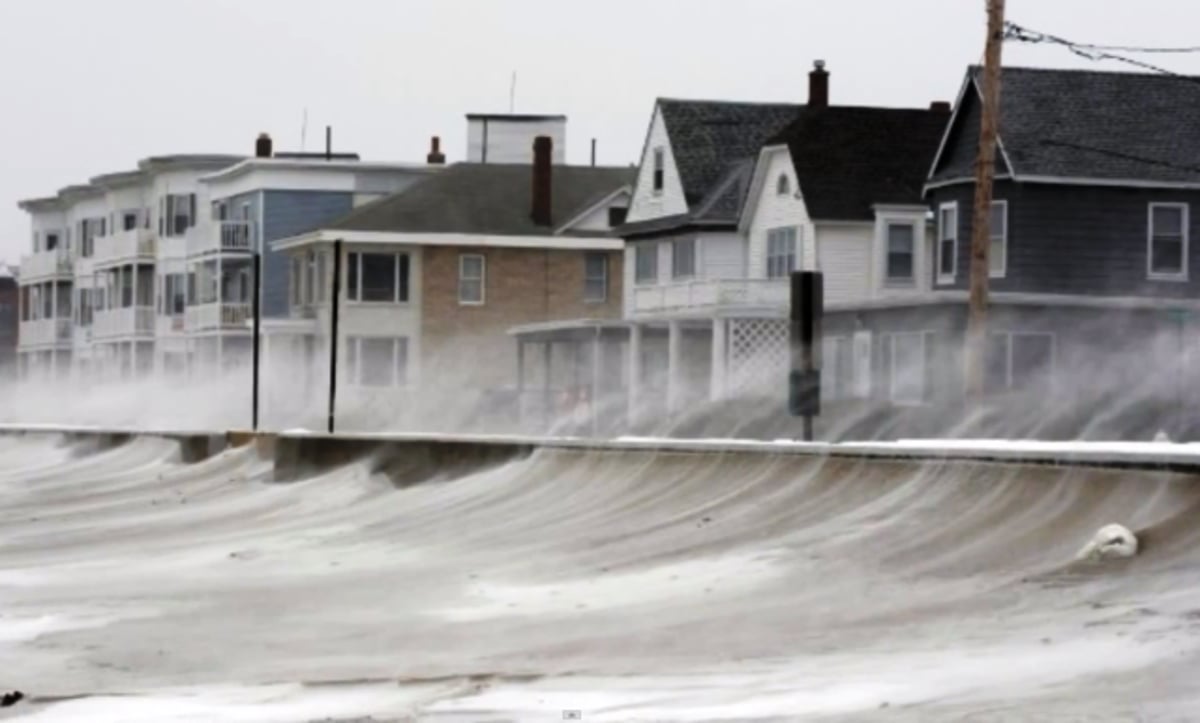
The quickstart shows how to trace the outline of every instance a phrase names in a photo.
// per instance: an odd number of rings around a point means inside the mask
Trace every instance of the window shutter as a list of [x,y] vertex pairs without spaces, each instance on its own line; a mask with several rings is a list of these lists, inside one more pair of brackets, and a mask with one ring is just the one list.
[[196,194],[189,194],[189,220],[188,227],[194,227],[196,220]]

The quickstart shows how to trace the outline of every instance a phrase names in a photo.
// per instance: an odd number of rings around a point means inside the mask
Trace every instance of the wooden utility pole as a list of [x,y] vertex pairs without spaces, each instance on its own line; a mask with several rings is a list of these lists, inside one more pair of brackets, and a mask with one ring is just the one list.
[[981,84],[982,104],[981,130],[976,165],[975,198],[972,222],[970,265],[970,289],[965,356],[965,387],[968,403],[977,407],[982,403],[985,378],[985,360],[989,272],[990,223],[996,155],[1001,77],[1001,53],[1003,41],[1005,0],[985,0],[987,7],[987,33],[984,65]]

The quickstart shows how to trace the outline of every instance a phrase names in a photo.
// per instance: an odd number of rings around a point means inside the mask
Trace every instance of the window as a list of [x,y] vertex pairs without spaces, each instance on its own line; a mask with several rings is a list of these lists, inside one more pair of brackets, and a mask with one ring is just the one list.
[[797,233],[795,227],[786,227],[782,228],[769,229],[767,233],[767,279],[787,278],[797,267],[796,263],[797,259],[796,248]]
[[904,332],[884,335],[883,340],[884,369],[886,373],[888,394],[893,404],[910,405],[922,404],[927,399],[932,388],[931,376],[933,369],[930,358],[934,349],[932,332]]
[[1008,205],[1006,200],[992,201],[989,222],[989,276],[993,278],[1002,278],[1006,275],[1007,255],[1007,215]]
[[905,284],[913,282],[914,278],[914,228],[911,224],[889,223],[886,226],[887,250],[885,279],[888,283]]
[[408,380],[408,340],[404,337],[347,337],[347,367],[351,384],[370,387],[389,387],[406,385]]
[[1012,390],[1029,390],[1042,393],[1049,391],[1053,378],[1055,336],[1049,332],[999,332],[989,334],[985,351],[985,387],[988,393],[1001,393]]
[[608,223],[609,227],[616,227],[625,223],[628,212],[628,208],[614,207],[610,207],[608,210]]
[[656,242],[635,244],[635,282],[639,284],[648,284],[657,282],[658,273],[657,269],[658,253],[658,246]]
[[46,233],[45,238],[45,250],[48,251],[55,250],[58,246],[59,237],[57,233]]
[[1184,280],[1188,276],[1186,262],[1188,254],[1188,205],[1173,203],[1151,203],[1149,207],[1149,249],[1148,272],[1151,279]]
[[695,276],[695,239],[678,239],[671,242],[672,254],[672,278],[690,278]]
[[124,231],[128,231],[135,230],[138,226],[138,217],[136,211],[124,211],[122,218],[122,227]]
[[161,234],[168,237],[175,237],[185,235],[188,228],[194,226],[196,213],[196,194],[170,194],[160,198],[160,218],[159,229]]
[[169,316],[179,316],[183,314],[186,301],[185,275],[181,273],[168,274],[163,277],[163,291],[164,303],[163,314]]
[[605,253],[597,252],[585,253],[584,262],[584,301],[595,303],[604,302],[607,298],[608,276],[608,258]]
[[459,304],[483,304],[485,297],[485,257],[477,254],[460,254],[459,259]]
[[940,206],[939,211],[938,236],[938,283],[946,283],[953,282],[956,272],[957,237],[958,233],[957,208],[957,203],[947,203]]
[[664,167],[665,163],[664,148],[658,147],[653,150],[653,191],[656,195],[661,193],[664,186]]
[[786,172],[778,176],[776,184],[776,194],[779,196],[786,196],[790,191],[790,182]]
[[[347,297],[348,301],[384,303],[404,303],[408,302],[409,280],[409,258],[407,254],[361,253],[351,253],[347,255],[348,271],[348,288]],[[319,262],[315,269],[320,272]]]
[[822,388],[824,399],[847,399],[853,397],[853,363],[851,337],[845,336],[836,336],[823,338],[821,342],[822,358]]

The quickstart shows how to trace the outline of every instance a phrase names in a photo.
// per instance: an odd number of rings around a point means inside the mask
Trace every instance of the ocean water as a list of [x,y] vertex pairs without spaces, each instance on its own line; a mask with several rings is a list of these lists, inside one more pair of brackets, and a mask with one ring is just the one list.
[[[33,721],[712,721],[1189,720],[1200,711],[1200,484],[1184,475],[973,463],[823,460],[765,453],[544,452],[465,476],[441,475],[400,489],[365,460],[290,484],[270,484],[271,462],[244,448],[183,465],[173,442],[148,437],[106,450],[49,436],[0,437],[0,690],[20,689],[30,697],[0,717]],[[1078,564],[1076,554],[1099,528],[1120,523],[1139,535],[1139,556],[1105,564]]]

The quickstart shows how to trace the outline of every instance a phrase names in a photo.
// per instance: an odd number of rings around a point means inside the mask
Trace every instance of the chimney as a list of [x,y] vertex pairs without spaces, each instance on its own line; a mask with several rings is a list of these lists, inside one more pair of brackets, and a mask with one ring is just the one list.
[[815,60],[814,68],[810,73],[809,95],[808,106],[815,108],[824,108],[829,106],[829,73],[825,69],[825,60]]
[[440,150],[440,138],[434,135],[431,139],[430,151],[427,155],[427,164],[432,165],[444,165],[446,159],[444,154]]
[[949,114],[952,109],[951,103],[947,101],[933,101],[930,105],[929,110],[936,113],[945,114]]
[[553,143],[550,136],[537,136],[534,141],[533,148],[534,154],[532,174],[532,197],[531,218],[536,225],[549,227],[552,223],[551,213],[552,203],[552,155]]
[[273,143],[271,137],[266,133],[260,133],[256,141],[255,148],[255,158],[271,158],[273,155]]

